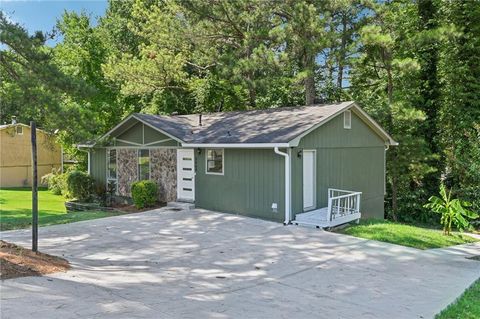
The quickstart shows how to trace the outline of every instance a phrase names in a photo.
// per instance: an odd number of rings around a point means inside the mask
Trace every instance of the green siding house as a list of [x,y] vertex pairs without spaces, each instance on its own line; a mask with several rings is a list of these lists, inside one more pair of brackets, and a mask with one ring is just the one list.
[[384,218],[385,168],[385,153],[388,148],[397,144],[383,129],[354,102],[344,102],[336,104],[208,114],[165,116],[140,114],[132,114],[103,136],[94,144],[78,146],[89,152],[89,172],[99,184],[114,190],[118,196],[129,197],[131,184],[135,181],[143,179],[155,180],[159,187],[159,200],[166,202],[189,202],[200,208],[238,214],[281,222],[308,225],[319,227],[330,227],[366,217]]

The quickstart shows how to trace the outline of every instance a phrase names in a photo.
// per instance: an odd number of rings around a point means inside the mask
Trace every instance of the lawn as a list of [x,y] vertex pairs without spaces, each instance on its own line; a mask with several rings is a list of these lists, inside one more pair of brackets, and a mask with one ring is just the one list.
[[426,228],[380,220],[363,220],[357,225],[352,225],[338,231],[338,232],[358,237],[391,243],[421,249],[425,249],[438,248],[467,243],[475,242],[479,240],[467,235],[455,233],[450,236],[443,235],[442,230]]
[[[0,231],[14,229],[27,228],[31,226],[32,215],[31,214],[31,188],[7,188],[5,189],[0,189]],[[64,197],[50,193],[47,189],[41,188],[39,191],[39,200],[38,204],[39,212],[39,225],[42,226],[67,223],[118,215],[118,212],[109,212],[95,211],[67,213],[64,204]]]
[[456,301],[451,304],[435,317],[437,319],[475,319],[480,318],[480,279],[479,279],[469,287]]

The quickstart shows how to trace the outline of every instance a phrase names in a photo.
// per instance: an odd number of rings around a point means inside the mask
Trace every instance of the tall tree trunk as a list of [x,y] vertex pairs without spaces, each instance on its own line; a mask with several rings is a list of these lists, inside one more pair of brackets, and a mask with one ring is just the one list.
[[315,89],[315,81],[313,75],[312,76],[308,76],[305,80],[305,84],[304,82],[305,88],[305,104],[307,105],[311,105],[315,103],[315,96],[316,98]]
[[[388,116],[387,120],[389,127],[393,127],[393,117],[392,113],[393,97],[393,93],[394,87],[391,61],[391,57],[389,52],[384,52],[384,62],[386,67],[387,77],[387,94],[389,107]],[[392,217],[394,221],[397,221],[397,215],[398,205],[397,201],[398,197],[398,184],[397,175],[398,173],[395,169],[391,170],[392,178]],[[390,151],[392,152],[392,161],[395,166],[397,154],[397,147]]]
[[254,109],[256,106],[256,90],[253,82],[254,74],[253,76],[252,72],[248,72],[247,77],[248,94],[249,102],[249,108]]
[[313,55],[309,52],[304,52],[304,58],[303,65],[304,69],[307,73],[305,80],[304,78],[305,100],[305,105],[311,105],[315,103],[316,94],[315,83],[315,59]]
[[342,12],[342,30],[341,43],[338,58],[338,67],[337,84],[337,88],[341,90],[343,86],[343,79],[344,67],[346,56],[346,50],[347,36],[348,36],[347,32],[348,22],[347,18],[347,14],[346,12]]

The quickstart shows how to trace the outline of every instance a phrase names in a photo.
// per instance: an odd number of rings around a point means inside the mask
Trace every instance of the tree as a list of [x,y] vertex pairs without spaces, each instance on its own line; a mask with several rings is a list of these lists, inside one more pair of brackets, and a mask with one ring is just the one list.
[[47,36],[41,32],[37,32],[32,36],[20,25],[9,20],[4,13],[0,11],[0,39],[2,46],[0,53],[0,72],[2,79],[0,86],[0,99],[2,103],[2,112],[0,116],[2,121],[9,121],[12,115],[16,115],[19,121],[26,122],[33,120],[37,122],[39,126],[47,130],[64,129],[69,127],[67,121],[68,117],[56,120],[54,115],[62,113],[61,101],[64,94],[69,94],[72,98],[81,99],[92,94],[94,90],[82,81],[64,74],[52,59],[52,50],[44,45]]
[[441,35],[439,31],[438,14],[438,1],[432,0],[422,0],[417,2],[418,14],[418,32],[414,38],[416,43],[414,52],[417,60],[420,66],[419,101],[419,109],[423,111],[425,115],[425,120],[421,125],[419,133],[423,135],[428,147],[429,151],[432,155],[428,164],[433,168],[424,178],[423,184],[429,193],[433,192],[439,187],[440,177],[442,170],[442,162],[440,158],[440,151],[438,143],[438,114],[440,106],[440,86],[438,72],[439,49],[441,41]]
[[480,2],[472,0],[468,1],[442,1],[440,12],[442,31],[446,36],[442,43],[439,55],[438,72],[441,85],[441,104],[438,117],[439,137],[439,144],[445,159],[444,173],[448,187],[455,187],[458,196],[473,202],[475,208],[480,210],[480,53]]
[[[394,220],[398,220],[399,198],[405,199],[417,192],[420,188],[423,177],[433,169],[428,164],[429,154],[425,141],[422,136],[418,134],[418,126],[422,124],[425,118],[424,114],[418,107],[419,65],[410,49],[416,24],[415,5],[408,1],[396,1],[382,3],[376,7],[371,23],[361,29],[361,55],[355,60],[352,82],[352,94],[387,130],[401,144],[397,147],[392,147],[387,153],[387,177],[391,202],[390,214]],[[418,203],[416,207],[400,206],[409,210],[401,214],[406,215],[418,212],[421,207]]]

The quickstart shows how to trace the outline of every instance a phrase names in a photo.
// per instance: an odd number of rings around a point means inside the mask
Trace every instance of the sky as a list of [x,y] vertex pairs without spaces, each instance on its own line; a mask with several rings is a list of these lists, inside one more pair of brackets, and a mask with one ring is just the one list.
[[[81,1],[73,0],[56,0],[58,1],[32,0],[25,1],[19,0],[0,0],[0,9],[8,15],[10,19],[21,24],[32,34],[38,30],[46,32],[51,31],[62,14],[65,10],[70,11],[80,12],[84,11],[92,17],[94,22],[97,17],[104,15],[108,4],[106,0],[85,0]],[[53,45],[62,39],[57,38],[46,43],[49,45]]]

